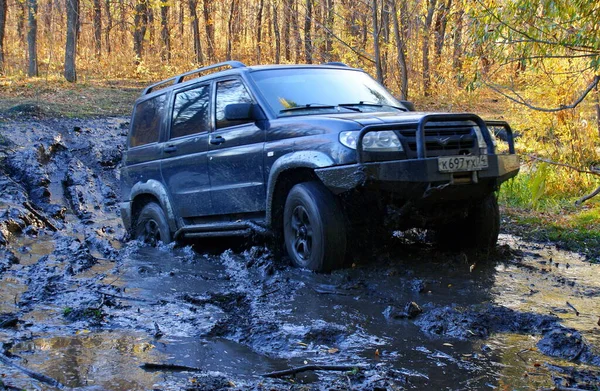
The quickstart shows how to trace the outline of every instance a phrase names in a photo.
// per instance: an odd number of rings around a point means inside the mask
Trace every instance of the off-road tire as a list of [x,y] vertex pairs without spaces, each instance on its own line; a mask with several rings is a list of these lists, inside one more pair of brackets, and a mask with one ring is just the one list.
[[143,207],[136,220],[133,233],[135,239],[137,239],[153,246],[156,246],[159,241],[161,241],[166,244],[170,243],[172,241],[172,237],[166,217],[161,206],[154,202],[150,202]]
[[440,247],[459,250],[470,248],[485,250],[493,248],[496,245],[499,233],[500,219],[499,208],[495,194],[493,192],[469,208],[466,217],[445,225],[436,230],[436,241]]
[[327,272],[343,266],[346,249],[346,229],[343,211],[336,197],[319,182],[313,181],[298,184],[293,187],[288,194],[284,209],[284,239],[287,252],[293,263],[299,267],[319,272]]

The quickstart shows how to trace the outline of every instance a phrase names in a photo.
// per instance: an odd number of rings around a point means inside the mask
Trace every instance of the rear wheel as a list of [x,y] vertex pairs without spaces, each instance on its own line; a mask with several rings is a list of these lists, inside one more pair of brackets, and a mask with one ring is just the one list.
[[436,238],[439,245],[446,248],[459,249],[467,248],[484,249],[488,249],[492,248],[496,245],[499,233],[500,219],[499,208],[495,194],[492,193],[469,208],[466,217],[445,225],[436,230]]
[[154,202],[150,202],[143,207],[136,221],[134,232],[135,238],[153,246],[156,246],[159,241],[161,241],[166,244],[172,241],[171,233],[169,227],[166,217],[161,206]]
[[284,209],[284,238],[287,251],[292,261],[296,266],[320,272],[326,272],[343,266],[346,249],[346,230],[342,208],[333,194],[319,182],[314,181],[297,184],[289,192]]

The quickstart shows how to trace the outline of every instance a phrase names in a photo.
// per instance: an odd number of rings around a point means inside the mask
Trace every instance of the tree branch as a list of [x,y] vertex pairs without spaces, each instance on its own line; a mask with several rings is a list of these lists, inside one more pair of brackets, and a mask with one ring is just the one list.
[[547,108],[535,106],[528,102],[517,93],[513,90],[510,90],[518,97],[516,98],[507,94],[501,90],[499,86],[488,82],[484,80],[482,81],[485,85],[506,98],[514,102],[525,106],[533,110],[552,113],[553,112],[557,112],[568,109],[572,109],[576,107],[584,100],[591,90],[595,88],[599,84],[600,80],[600,75],[596,75],[591,82],[583,92],[580,97],[575,100],[572,104],[568,105],[562,105],[556,108]]
[[293,368],[286,370],[278,371],[265,374],[261,375],[264,377],[269,377],[273,378],[282,377],[308,371],[324,370],[325,371],[351,371],[357,369],[364,369],[363,367],[354,365],[355,366],[349,365],[307,365],[299,367]]
[[[527,156],[532,159],[538,161],[544,162],[550,164],[567,168],[574,170],[580,173],[595,175],[600,176],[600,170],[595,170],[591,169],[589,170],[581,169],[577,167],[563,163],[556,162],[546,159],[540,158],[534,155],[528,154]],[[575,205],[580,205],[586,201],[600,194],[600,186],[589,194],[582,197],[575,201]]]

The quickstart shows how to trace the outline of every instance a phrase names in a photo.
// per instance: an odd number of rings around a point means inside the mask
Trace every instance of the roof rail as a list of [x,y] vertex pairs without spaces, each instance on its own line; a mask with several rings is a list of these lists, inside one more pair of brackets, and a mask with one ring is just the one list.
[[328,62],[323,64],[323,65],[338,66],[344,67],[348,67],[350,66],[346,64],[341,62]]
[[142,96],[153,92],[155,88],[164,85],[168,84],[173,85],[178,84],[183,82],[186,77],[191,75],[198,74],[205,71],[213,69],[225,67],[229,67],[233,69],[238,68],[247,67],[244,63],[237,61],[226,61],[220,63],[200,68],[169,78],[153,84],[144,89]]

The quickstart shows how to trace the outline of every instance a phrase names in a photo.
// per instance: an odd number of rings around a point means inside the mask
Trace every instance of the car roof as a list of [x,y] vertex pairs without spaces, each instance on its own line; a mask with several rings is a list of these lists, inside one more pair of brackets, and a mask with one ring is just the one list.
[[[200,68],[154,83],[144,89],[137,101],[142,101],[173,89],[190,84],[195,84],[199,79],[206,80],[232,74],[239,74],[243,72],[249,72],[279,69],[344,69],[358,71],[363,71],[359,69],[352,68],[345,64],[340,62],[333,62],[322,64],[281,64],[259,65],[248,66],[238,61],[227,61]],[[224,67],[225,69],[205,74],[206,72],[216,70]]]

